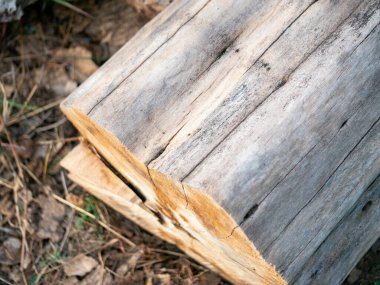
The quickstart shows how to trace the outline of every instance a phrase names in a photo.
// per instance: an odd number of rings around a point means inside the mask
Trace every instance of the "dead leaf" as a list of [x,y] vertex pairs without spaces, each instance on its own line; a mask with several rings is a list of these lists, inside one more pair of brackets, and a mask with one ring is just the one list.
[[16,238],[11,237],[9,238],[3,242],[3,246],[1,247],[0,248],[0,263],[6,265],[12,265],[17,263],[20,261],[21,247],[21,242],[20,240]]
[[10,257],[15,258],[18,254],[21,248],[21,242],[20,240],[16,238],[11,237],[4,241],[4,246],[7,252],[10,256]]
[[76,277],[72,276],[74,277],[70,277],[62,281],[62,284],[65,285],[77,285],[79,284],[79,280]]
[[77,195],[72,193],[68,193],[68,195],[66,195],[66,200],[74,205],[82,208],[84,205],[84,196],[82,195]]
[[114,53],[132,37],[147,21],[141,17],[130,7],[126,1],[114,0],[110,1],[107,1],[103,3],[99,10],[94,13],[95,20],[91,22],[89,26],[84,31],[94,39],[99,41],[103,46],[107,46],[109,50],[108,56]]
[[156,276],[155,274],[155,279],[157,279],[159,283],[157,284],[164,285],[170,285],[171,283],[171,276],[168,274],[157,274]]
[[64,65],[60,64],[53,64],[51,63],[47,65],[47,69],[39,69],[35,70],[35,80],[41,84],[45,89],[51,92],[58,97],[66,96],[73,92],[76,88],[78,84],[73,80],[69,76],[66,71]]
[[190,280],[193,276],[192,270],[191,269],[190,262],[186,259],[185,258],[181,258],[178,262],[178,270],[181,277],[186,278],[190,278]]
[[172,0],[127,0],[128,4],[135,8],[137,12],[142,14],[146,17],[150,19],[152,18],[160,12],[172,2]]
[[33,200],[33,196],[32,192],[28,189],[27,189],[24,188],[19,191],[18,202],[18,206],[19,208],[24,210],[24,205],[29,205],[29,203]]
[[20,272],[17,270],[13,270],[8,273],[9,275],[10,280],[11,280],[17,284],[22,284],[21,282],[22,278]]
[[16,151],[22,159],[30,159],[34,151],[35,147],[33,140],[29,137],[31,136],[23,135],[17,140],[17,145],[20,147],[16,149]]
[[85,48],[81,46],[72,47],[67,49],[62,48],[58,49],[55,53],[55,57],[64,62],[69,64],[69,68],[71,72],[71,78],[77,81],[82,82],[87,79],[90,75],[96,71],[98,67],[92,60],[92,55],[91,51],[90,51]]
[[85,256],[84,254],[80,254],[68,262],[64,264],[63,269],[64,267],[64,271],[67,276],[83,276],[88,273],[95,268],[98,264],[96,260],[91,257]]
[[61,204],[56,201],[52,196],[47,197],[42,195],[37,201],[40,206],[42,210],[40,218],[41,219],[37,229],[37,236],[43,239],[49,239],[55,242],[57,242],[61,239],[63,230],[61,223],[65,215],[65,207]]
[[221,279],[219,276],[212,272],[206,272],[199,276],[199,284],[202,285],[217,285],[220,283]]
[[112,285],[113,283],[113,279],[110,273],[105,270],[101,265],[98,265],[92,272],[81,281],[78,285]]
[[137,262],[141,257],[144,253],[144,250],[141,248],[136,247],[130,251],[133,253],[126,263],[124,263],[117,269],[116,273],[121,276],[124,276],[129,272],[134,270],[136,266]]

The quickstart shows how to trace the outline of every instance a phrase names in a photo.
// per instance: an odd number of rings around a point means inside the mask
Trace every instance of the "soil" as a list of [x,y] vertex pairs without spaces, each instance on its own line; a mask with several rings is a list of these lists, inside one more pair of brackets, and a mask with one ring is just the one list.
[[[175,247],[151,235],[85,192],[69,180],[58,163],[79,141],[77,132],[59,110],[59,103],[135,34],[148,20],[134,10],[123,0],[101,1],[91,0],[83,1],[43,0],[24,9],[24,15],[20,21],[0,25],[0,226],[0,284],[148,284],[189,284],[212,285],[229,283],[185,255]],[[380,284],[380,246],[378,241],[352,272],[344,284]],[[60,197],[67,200],[72,206],[62,205]]]

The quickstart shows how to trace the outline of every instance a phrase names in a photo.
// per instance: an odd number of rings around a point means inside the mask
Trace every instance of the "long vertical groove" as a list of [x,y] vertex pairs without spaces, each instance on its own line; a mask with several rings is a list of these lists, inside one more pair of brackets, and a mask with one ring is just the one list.
[[197,16],[212,0],[208,0],[196,13],[185,22],[169,37],[161,44],[148,56],[136,67],[119,83],[112,89],[108,92],[108,94],[95,103],[87,113],[89,117],[101,103],[105,100],[118,88],[129,78],[144,64],[159,50],[177,34],[180,30]]

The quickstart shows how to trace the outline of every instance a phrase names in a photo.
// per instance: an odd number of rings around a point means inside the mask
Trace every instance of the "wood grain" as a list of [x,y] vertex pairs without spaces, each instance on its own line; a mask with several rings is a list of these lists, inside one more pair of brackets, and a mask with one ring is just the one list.
[[[285,284],[284,280],[275,272],[274,268],[265,261],[246,237],[243,231],[239,229],[233,219],[208,196],[189,186],[176,182],[153,170],[149,170],[149,177],[140,177],[143,179],[148,178],[151,184],[140,189],[144,195],[151,195],[145,197],[145,202],[139,200],[132,190],[109,169],[86,145],[79,145],[61,162],[62,166],[69,171],[69,177],[97,197],[121,213],[147,230],[177,245],[188,254],[215,271],[220,272],[223,276],[237,284]],[[118,150],[114,149],[110,151],[116,154]],[[112,157],[106,154],[108,160]],[[127,160],[121,162],[128,164]]]
[[[339,284],[362,254],[358,248],[349,254],[353,261],[340,260],[342,244],[338,242],[338,235],[353,231],[345,220],[357,219],[351,213],[361,202],[367,189],[380,173],[380,24],[380,2],[375,0],[329,1],[278,1],[183,1],[174,2],[145,27],[113,57],[63,103],[62,109],[83,135],[145,199],[140,203],[171,221],[176,220],[176,207],[168,197],[189,188],[209,201],[210,209],[193,204],[191,214],[197,216],[207,233],[220,242],[222,237],[240,235],[237,239],[244,244],[247,236],[268,261],[291,283],[314,279],[319,284]],[[236,250],[244,268],[260,254],[247,245],[254,258],[245,255],[242,249],[228,242],[224,257],[229,260]],[[318,269],[323,259],[339,271],[332,276],[328,268]],[[367,246],[356,232],[348,243],[359,242],[363,251]],[[320,250],[338,246],[336,258]],[[360,220],[359,224],[379,236],[375,227]],[[109,189],[108,182],[101,180],[98,189]],[[152,173],[157,176],[159,187],[152,186]],[[231,279],[232,274],[224,267],[219,270]],[[75,167],[70,165],[69,169],[75,177]],[[88,180],[91,172],[80,174]],[[374,209],[367,215],[379,215]],[[222,227],[224,218],[230,221]],[[213,218],[201,220],[208,215]],[[215,260],[211,266],[217,268]]]
[[[380,178],[378,177],[363,193],[353,208],[340,220],[338,225],[334,229],[305,264],[299,274],[294,280],[294,284],[341,284],[344,280],[348,273],[355,265],[357,260],[360,260],[364,253],[368,251],[371,246],[380,234],[380,227],[372,225],[378,225],[380,214]],[[340,274],[335,274],[338,272],[346,272],[346,275]]]

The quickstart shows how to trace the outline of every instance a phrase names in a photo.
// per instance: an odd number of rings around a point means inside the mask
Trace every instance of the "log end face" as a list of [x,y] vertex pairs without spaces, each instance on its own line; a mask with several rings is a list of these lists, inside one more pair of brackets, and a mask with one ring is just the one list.
[[[231,216],[209,196],[197,189],[174,180],[158,171],[149,168],[134,157],[117,138],[89,120],[87,116],[79,111],[62,104],[61,108],[81,133],[88,141],[89,145],[84,144],[73,150],[60,164],[71,173],[70,177],[87,190],[147,230],[176,245],[188,254],[233,282],[237,284],[286,284],[285,280],[278,274],[273,266],[265,261]],[[144,201],[138,199],[129,186],[134,187],[145,197]],[[95,147],[99,154],[95,154],[89,150],[89,146]]]

